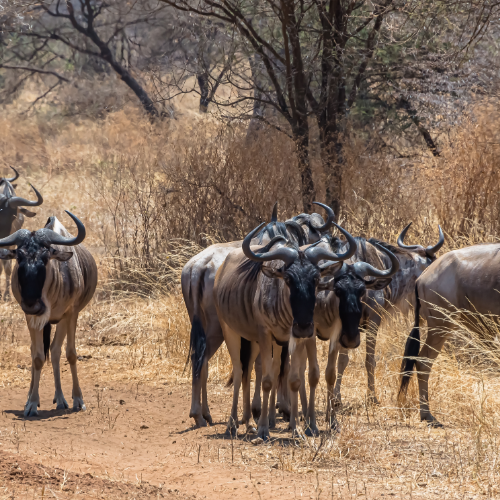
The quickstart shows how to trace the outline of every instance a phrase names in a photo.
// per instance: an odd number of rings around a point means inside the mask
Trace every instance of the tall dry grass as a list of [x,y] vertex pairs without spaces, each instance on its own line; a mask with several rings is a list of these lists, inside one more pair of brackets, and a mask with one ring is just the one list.
[[[16,166],[21,170],[18,193],[29,196],[28,180],[41,189],[46,202],[37,210],[39,216],[26,222],[28,228],[40,228],[48,215],[54,214],[71,227],[62,209],[71,209],[87,224],[89,236],[87,243],[99,260],[100,291],[81,317],[78,337],[80,354],[85,356],[85,376],[141,384],[188,383],[190,374],[184,370],[188,350],[190,325],[179,288],[178,275],[185,262],[210,242],[237,239],[264,219],[268,221],[273,203],[278,200],[281,219],[301,212],[298,176],[292,142],[269,131],[250,143],[242,125],[226,126],[206,117],[180,119],[153,126],[133,109],[125,108],[99,121],[66,119],[47,122],[43,117],[19,118],[6,112],[0,119],[1,167]],[[396,316],[388,319],[378,336],[376,381],[381,407],[367,405],[363,347],[351,353],[351,361],[343,380],[344,408],[340,416],[342,431],[339,436],[326,433],[320,438],[291,447],[279,440],[271,442],[264,457],[250,449],[245,452],[246,459],[292,471],[316,471],[319,487],[331,469],[342,484],[338,490],[351,493],[351,484],[375,484],[393,494],[447,495],[451,498],[469,498],[479,493],[492,497],[500,495],[499,421],[500,415],[498,353],[457,319],[456,341],[438,357],[430,382],[432,411],[447,427],[431,431],[419,423],[416,383],[411,383],[405,408],[397,405],[398,373],[405,340],[411,326],[408,318]],[[394,159],[355,139],[347,146],[343,222],[352,233],[393,241],[409,220],[415,221],[407,240],[424,244],[437,240],[436,224],[441,223],[447,235],[445,250],[483,241],[497,241],[500,199],[498,178],[500,114],[494,108],[478,107],[474,119],[453,133],[437,159],[423,151],[419,157]],[[19,369],[28,358],[28,349],[18,341],[23,319],[15,303],[1,305],[0,340],[5,353],[1,360],[0,383],[26,387],[29,383],[29,370]],[[219,392],[231,369],[227,351],[222,347],[210,365],[210,380]],[[319,392],[319,422],[324,414],[326,389],[322,380]],[[229,412],[228,408],[211,408],[215,418],[224,420]],[[321,368],[326,367],[327,345],[319,344]],[[315,169],[321,201],[321,172]]]

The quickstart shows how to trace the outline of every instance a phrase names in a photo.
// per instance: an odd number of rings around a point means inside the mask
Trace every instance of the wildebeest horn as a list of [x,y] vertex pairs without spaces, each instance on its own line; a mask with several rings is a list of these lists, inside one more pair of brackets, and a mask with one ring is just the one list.
[[314,229],[315,229],[320,232],[322,232],[326,231],[331,228],[335,220],[335,215],[333,210],[328,206],[322,203],[318,202],[313,202],[313,204],[315,204],[324,208],[327,213],[327,220],[323,226],[317,227],[313,225]]
[[278,220],[277,207],[278,209],[278,203],[277,201],[274,205],[271,218],[271,222],[277,222]]
[[400,248],[403,248],[409,250],[415,250],[422,247],[419,246],[421,245],[405,245],[404,243],[404,239],[408,230],[412,224],[412,222],[410,222],[402,231],[397,240],[397,243]]
[[31,231],[24,229],[20,229],[12,234],[0,240],[0,247],[13,246],[18,246],[20,243],[31,235]]
[[438,226],[439,230],[439,240],[437,244],[433,246],[429,246],[425,249],[420,245],[404,245],[404,239],[407,232],[412,223],[409,223],[403,230],[398,238],[397,242],[398,246],[405,249],[410,250],[424,249],[427,255],[431,258],[435,258],[435,254],[439,251],[444,244],[444,235],[442,231],[441,226]]
[[31,201],[24,198],[15,196],[9,199],[8,203],[11,208],[16,208],[24,206],[38,206],[43,203],[43,199],[42,195],[38,192],[36,188],[30,184],[31,187],[34,191],[37,197],[37,201]]
[[425,249],[426,253],[429,257],[434,258],[436,253],[439,251],[444,244],[444,235],[440,225],[438,226],[439,230],[439,240],[437,244],[433,246],[429,246]]
[[280,247],[274,250],[272,250],[264,254],[254,254],[250,248],[250,243],[252,239],[265,224],[266,223],[262,223],[248,234],[244,239],[242,245],[242,249],[246,257],[252,261],[261,262],[276,260],[280,260],[284,261],[286,266],[292,264],[298,256],[297,250],[287,247]]
[[393,253],[387,249],[377,243],[373,243],[377,249],[387,254],[391,261],[391,268],[387,270],[380,270],[365,262],[358,262],[354,264],[355,273],[364,278],[364,277],[368,276],[376,278],[387,278],[392,276],[397,273],[400,267],[399,261]]
[[57,233],[50,229],[46,228],[41,229],[36,232],[37,234],[42,235],[47,239],[50,244],[65,246],[75,246],[83,242],[86,236],[86,231],[85,227],[81,221],[74,215],[70,212],[66,210],[65,212],[72,218],[76,225],[78,229],[78,233],[76,237],[72,238],[68,238],[61,235]]
[[8,182],[12,182],[16,180],[19,176],[19,174],[17,170],[14,167],[10,166],[10,168],[14,171],[15,175],[14,177],[10,178],[4,178],[4,180]]
[[[344,253],[338,255],[324,248],[316,246],[314,247],[309,247],[305,252],[306,257],[315,265],[322,260],[333,261],[337,262],[346,260],[354,255],[357,249],[357,244],[353,236],[343,228],[332,221],[332,225],[338,228],[341,233],[345,236],[349,245],[349,249]],[[327,267],[332,264],[329,264],[323,267]]]

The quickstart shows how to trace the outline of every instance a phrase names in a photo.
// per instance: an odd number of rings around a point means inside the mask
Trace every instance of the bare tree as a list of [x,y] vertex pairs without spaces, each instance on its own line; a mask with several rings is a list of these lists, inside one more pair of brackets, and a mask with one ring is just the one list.
[[[293,137],[297,147],[297,155],[302,181],[302,196],[305,209],[309,209],[315,196],[315,190],[310,163],[311,118],[315,121],[320,133],[320,152],[327,180],[327,201],[338,213],[342,194],[343,144],[347,117],[356,106],[361,91],[378,99],[388,92],[398,95],[399,109],[409,115],[433,152],[437,152],[435,144],[416,114],[407,91],[397,86],[408,68],[432,52],[441,62],[448,61],[467,50],[483,35],[500,5],[492,0],[434,2],[429,0],[264,0],[254,3],[243,0],[161,0],[177,9],[216,21],[238,32],[238,48],[233,52],[247,56],[231,62],[225,72],[225,79],[237,93],[228,98],[211,99],[230,116],[263,121]],[[270,121],[260,111],[259,104],[275,110],[280,119]]]

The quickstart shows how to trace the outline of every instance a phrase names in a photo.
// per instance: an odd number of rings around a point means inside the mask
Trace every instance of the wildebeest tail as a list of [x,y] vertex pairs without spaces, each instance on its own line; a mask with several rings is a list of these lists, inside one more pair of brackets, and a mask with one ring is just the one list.
[[[240,359],[242,366],[242,380],[245,381],[251,371],[250,363],[251,353],[251,342],[247,340],[242,337],[241,340],[240,355]],[[226,383],[226,387],[231,387],[234,382],[234,373],[232,372],[227,382]]]
[[418,292],[418,285],[415,285],[415,292],[416,299],[415,304],[415,319],[414,326],[406,342],[403,360],[401,366],[401,382],[398,396],[406,395],[408,387],[412,374],[420,349],[420,330],[419,326],[420,316],[420,304]]
[[[284,378],[286,373],[286,364],[288,363],[289,351],[289,344],[287,341],[283,346],[282,348],[281,355],[280,370],[278,380],[278,387],[281,387]],[[287,382],[286,380],[285,383]]]
[[206,335],[200,318],[195,314],[192,321],[192,326],[190,336],[190,346],[188,359],[185,366],[187,366],[190,357],[193,369],[193,375],[196,380],[200,377],[203,364],[206,352]]
[[51,333],[51,325],[52,324],[48,323],[44,326],[43,331],[43,343],[44,349],[45,359],[47,359],[49,350],[50,349]]

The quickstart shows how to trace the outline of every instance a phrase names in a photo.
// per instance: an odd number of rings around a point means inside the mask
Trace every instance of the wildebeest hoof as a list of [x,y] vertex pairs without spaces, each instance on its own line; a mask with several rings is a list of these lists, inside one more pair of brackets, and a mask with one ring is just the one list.
[[267,427],[259,427],[258,432],[258,437],[259,437],[264,441],[268,441],[270,438],[269,428]]
[[246,433],[252,435],[253,435],[257,434],[257,430],[254,425],[249,425],[248,427],[247,425]]
[[73,398],[73,411],[86,411],[86,406],[82,398]]
[[206,427],[207,425],[207,423],[205,419],[199,415],[191,415],[189,416],[195,420],[195,428],[199,428]]
[[276,420],[274,419],[270,419],[269,422],[269,428],[271,429],[275,429],[276,427]]
[[24,417],[34,417],[38,416],[38,403],[36,402],[28,402],[25,407],[24,413]]
[[314,426],[308,426],[305,432],[306,436],[311,437],[316,437],[320,434],[318,429],[316,425],[312,425]]
[[281,414],[284,421],[289,422],[290,420],[290,412],[283,411]]
[[430,418],[426,419],[422,419],[423,421],[427,421],[427,423],[428,427],[435,428],[442,428],[444,427],[442,423],[441,423],[433,417],[431,416]]
[[62,394],[60,396],[56,395],[53,400],[53,404],[57,404],[56,409],[58,410],[62,410],[67,409],[70,407]]
[[206,426],[207,422],[210,426],[213,423],[211,415],[209,413],[205,415],[204,413],[203,417],[205,421],[206,421],[204,426]]
[[302,431],[299,427],[296,427],[296,428],[292,430],[292,438],[302,440],[302,441],[305,440],[305,437]]

